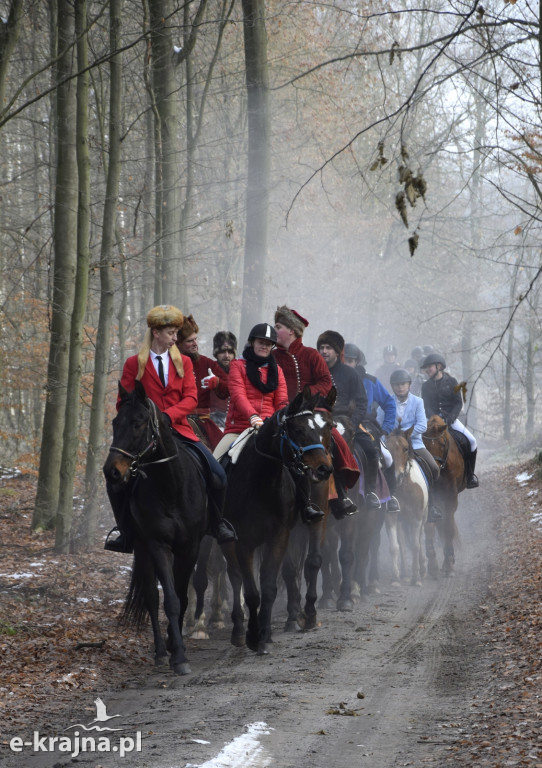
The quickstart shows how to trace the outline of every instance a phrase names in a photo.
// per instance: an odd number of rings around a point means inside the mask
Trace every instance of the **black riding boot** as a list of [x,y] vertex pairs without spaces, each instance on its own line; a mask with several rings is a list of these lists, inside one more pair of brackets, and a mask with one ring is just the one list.
[[[106,481],[106,488],[117,525],[108,534],[104,546],[105,550],[125,553],[129,554],[133,552],[133,538],[131,530],[129,508],[129,498],[127,490],[123,487],[113,486]],[[117,531],[119,536],[111,538]]]
[[340,478],[338,472],[334,472],[334,476],[335,486],[338,498],[329,500],[329,509],[337,520],[343,519],[346,515],[352,515],[357,512],[357,508],[353,501],[348,498],[345,486],[343,482]]
[[400,505],[394,494],[395,493],[396,483],[395,468],[393,464],[389,467],[382,470],[389,489],[391,497],[387,503],[386,507],[386,511],[390,513],[395,513],[400,511]]
[[222,545],[227,543],[237,541],[237,536],[235,530],[232,524],[222,516],[222,511],[224,504],[226,488],[208,488],[209,533],[216,539],[218,544]]
[[467,476],[466,483],[466,488],[470,489],[479,487],[479,482],[477,477],[474,472],[476,462],[477,454],[477,450],[470,453],[466,461],[466,472]]
[[316,503],[311,500],[310,495],[310,480],[304,475],[295,475],[291,473],[293,479],[295,484],[296,494],[296,506],[299,511],[301,519],[305,523],[310,524],[318,522],[324,518],[325,514]]
[[434,497],[434,491],[432,487],[428,487],[428,511],[427,522],[437,522],[443,518],[443,514],[441,509],[435,504]]

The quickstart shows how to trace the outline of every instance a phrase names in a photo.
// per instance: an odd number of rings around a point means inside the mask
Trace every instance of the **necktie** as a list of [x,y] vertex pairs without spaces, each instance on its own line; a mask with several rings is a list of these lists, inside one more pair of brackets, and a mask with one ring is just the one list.
[[158,362],[158,374],[162,384],[164,387],[166,386],[165,381],[164,370],[161,356],[157,356],[156,358]]

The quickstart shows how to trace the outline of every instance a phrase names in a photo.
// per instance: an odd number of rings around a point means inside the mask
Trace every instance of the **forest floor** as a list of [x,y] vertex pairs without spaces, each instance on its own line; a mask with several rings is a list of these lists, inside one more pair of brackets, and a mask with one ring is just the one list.
[[[457,577],[416,588],[383,586],[381,593],[360,602],[353,614],[320,611],[321,628],[309,634],[283,635],[280,607],[276,609],[274,654],[264,659],[230,646],[227,626],[209,641],[186,641],[193,674],[183,679],[153,667],[149,629],[141,634],[119,627],[118,620],[129,580],[131,557],[103,551],[104,527],[92,551],[65,555],[54,554],[54,534],[30,532],[35,481],[22,476],[0,481],[0,765],[10,768],[18,766],[79,764],[106,767],[119,765],[118,756],[30,754],[12,749],[12,738],[29,739],[33,732],[59,734],[67,723],[91,721],[97,695],[106,701],[109,711],[132,710],[132,724],[141,723],[145,740],[143,752],[124,763],[133,766],[235,765],[340,766],[351,756],[369,756],[372,768],[428,764],[501,768],[512,765],[542,767],[542,467],[536,459],[481,472],[482,488],[462,494],[458,521],[465,547],[457,553]],[[212,762],[218,744],[230,739],[251,717],[271,723],[268,752],[273,757]],[[353,678],[364,683],[352,694]]]

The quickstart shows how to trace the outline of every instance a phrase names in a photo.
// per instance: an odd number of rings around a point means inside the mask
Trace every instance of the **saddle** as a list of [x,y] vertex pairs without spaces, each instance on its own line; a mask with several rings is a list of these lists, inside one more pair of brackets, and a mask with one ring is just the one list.
[[455,441],[460,452],[465,462],[466,462],[469,457],[471,453],[470,444],[468,438],[461,432],[450,427],[447,428],[449,432]]

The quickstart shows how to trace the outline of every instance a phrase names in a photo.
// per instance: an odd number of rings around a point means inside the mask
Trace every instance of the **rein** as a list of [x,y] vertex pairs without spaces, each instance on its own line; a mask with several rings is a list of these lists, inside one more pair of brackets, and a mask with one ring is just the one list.
[[449,440],[451,439],[443,436],[436,437],[430,437],[424,434],[423,438],[424,440],[433,441],[437,441],[441,439],[441,437],[444,441],[444,454],[442,457],[432,456],[440,465],[441,471],[445,469],[448,458],[450,444]]
[[129,468],[130,475],[134,477],[139,474],[146,480],[148,475],[140,468],[168,462],[179,457],[177,454],[153,461],[141,462],[142,458],[148,453],[152,454],[157,450],[160,433],[160,427],[158,417],[158,411],[156,406],[152,400],[146,397],[146,401],[149,407],[149,418],[147,428],[148,434],[150,431],[149,441],[145,448],[137,453],[131,453],[123,449],[112,445],[109,450],[120,453],[127,456],[133,460]]
[[[280,416],[280,413],[276,413],[277,423],[280,427],[278,434],[280,441],[280,458],[267,453],[259,449],[257,445],[257,440],[258,432],[255,433],[254,440],[254,446],[257,453],[262,456],[284,464],[289,469],[299,475],[305,474],[310,471],[310,467],[303,462],[303,457],[305,453],[311,450],[318,449],[326,450],[322,443],[317,443],[304,446],[300,446],[292,439],[288,433],[287,424],[288,421],[301,416],[314,415],[311,410],[306,410],[287,416]],[[285,461],[284,450],[285,446],[291,449],[293,456],[291,461]]]

